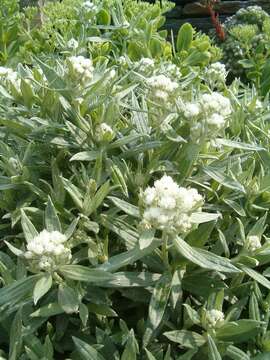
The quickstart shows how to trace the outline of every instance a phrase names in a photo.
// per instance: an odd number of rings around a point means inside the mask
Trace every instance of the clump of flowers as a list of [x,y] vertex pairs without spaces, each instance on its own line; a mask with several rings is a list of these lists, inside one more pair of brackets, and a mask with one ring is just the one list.
[[84,1],[82,4],[82,9],[87,12],[96,12],[98,8],[97,7],[92,1],[87,0],[88,1]]
[[72,38],[67,42],[67,47],[71,49],[77,49],[79,45],[78,41],[76,39]]
[[221,325],[224,321],[224,313],[221,311],[214,309],[213,309],[206,312],[206,316],[205,316],[207,327],[211,328],[215,328]]
[[113,130],[109,125],[105,123],[102,123],[98,125],[96,129],[96,137],[99,142],[109,142],[113,140],[115,136],[115,134]]
[[169,232],[173,232],[185,234],[189,232],[193,228],[194,224],[192,222],[191,217],[192,213],[200,211],[203,203],[203,199],[196,189],[180,187],[178,185],[170,176],[164,175],[160,180],[156,180],[153,187],[147,187],[145,191],[141,195],[144,208],[142,224],[146,227],[152,228],[151,227]]
[[166,63],[161,64],[161,67],[159,71],[160,71],[165,75],[169,77],[174,80],[179,80],[182,76],[181,72],[178,66],[173,63],[169,62],[164,62]]
[[71,250],[67,247],[66,243],[67,239],[66,236],[58,231],[54,231],[50,232],[46,230],[43,230],[31,241],[27,243],[27,251],[24,253],[24,257],[31,263],[32,268],[36,270],[51,271],[61,265],[64,265],[69,263],[71,259]]
[[148,74],[153,72],[155,67],[155,63],[153,59],[149,58],[141,58],[140,60],[135,63],[135,67],[136,71],[137,71],[142,74]]
[[226,66],[223,64],[219,62],[217,62],[212,64],[207,68],[206,73],[206,78],[209,83],[212,87],[216,87],[218,88],[225,83],[227,75]]
[[203,94],[197,102],[188,102],[183,105],[183,116],[191,122],[190,131],[191,139],[196,142],[201,138],[205,137],[209,137],[211,138],[216,137],[216,134],[226,127],[226,118],[230,115],[232,110],[230,101],[228,98],[217,92],[213,92],[209,94]]
[[17,72],[10,68],[0,66],[0,79],[8,84],[10,84],[14,86],[15,88],[20,89],[21,80],[20,79]]
[[170,79],[170,78],[164,75],[155,75],[148,79],[147,80],[147,84],[149,87],[149,94],[152,100],[158,102],[170,102],[175,96],[175,92],[178,88],[178,84]]
[[246,247],[248,251],[253,252],[261,248],[261,244],[260,237],[256,235],[251,235],[247,237],[246,242]]
[[88,59],[82,56],[72,56],[67,59],[67,62],[71,78],[75,81],[77,81],[84,85],[85,85],[90,82],[93,78],[94,67],[91,59]]

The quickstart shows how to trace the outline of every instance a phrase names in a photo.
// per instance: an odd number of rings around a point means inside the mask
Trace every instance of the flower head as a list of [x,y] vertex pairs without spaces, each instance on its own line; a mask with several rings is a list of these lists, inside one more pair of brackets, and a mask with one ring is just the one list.
[[261,244],[260,237],[256,235],[251,235],[247,237],[246,246],[247,250],[251,252],[253,252],[260,248],[261,246]]
[[223,323],[224,321],[224,313],[221,311],[214,309],[213,309],[206,312],[206,320],[208,327],[213,328],[217,327]]
[[105,123],[102,123],[98,125],[96,129],[96,136],[98,141],[103,142],[109,142],[113,140],[115,136],[115,134],[113,130],[109,125]]
[[88,59],[82,56],[72,56],[67,59],[67,62],[71,78],[77,81],[83,85],[85,85],[91,81],[93,77],[94,68],[91,59]]
[[198,193],[196,189],[180,187],[178,185],[170,176],[165,175],[160,179],[155,181],[153,187],[147,187],[145,191],[142,194],[142,199],[144,207],[143,218],[143,224],[147,227],[152,227],[169,232],[176,232],[185,234],[191,230],[193,226],[191,219],[191,214],[195,211],[200,211],[200,208],[203,202],[202,196]]
[[66,245],[67,239],[65,235],[57,231],[50,232],[46,230],[43,230],[31,241],[27,245],[27,250],[24,255],[27,260],[31,261],[31,264],[35,269],[49,271],[55,268],[60,265],[68,264],[71,259],[71,253],[70,249]]
[[147,83],[149,87],[150,91],[150,96],[151,96],[153,100],[157,101],[166,102],[171,100],[171,97],[174,97],[174,93],[178,88],[178,84],[170,79],[171,78],[164,76],[166,75],[155,75],[157,76],[153,76],[147,80]]

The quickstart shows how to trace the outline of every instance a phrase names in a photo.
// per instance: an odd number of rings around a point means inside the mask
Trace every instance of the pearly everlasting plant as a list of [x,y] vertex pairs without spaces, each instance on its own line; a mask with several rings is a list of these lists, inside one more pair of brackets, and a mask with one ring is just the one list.
[[69,248],[65,244],[67,240],[66,236],[58,231],[52,231],[50,232],[45,229],[41,232],[27,244],[26,249],[24,256],[27,260],[31,268],[37,270],[49,271],[50,272],[55,270],[58,266],[68,264],[71,259],[71,252]]
[[156,180],[153,187],[149,187],[140,195],[144,206],[142,223],[146,228],[151,227],[162,230],[169,233],[186,234],[194,227],[191,216],[193,212],[199,212],[203,203],[203,197],[196,191],[198,190],[192,188],[188,189],[177,185],[170,176],[164,175],[160,180]]
[[219,133],[220,135],[227,125],[227,120],[232,111],[230,100],[228,98],[217,92],[213,92],[211,93],[207,93],[200,95],[198,100],[191,102],[187,102],[180,106],[183,112],[184,117],[190,122],[190,131],[191,139],[195,142],[199,142],[203,138],[215,138]]
[[221,326],[224,321],[224,314],[222,311],[214,309],[206,311],[205,319],[206,321],[206,326],[208,326],[210,328],[216,328]]
[[225,65],[219,62],[218,62],[211,64],[206,70],[205,77],[211,88],[219,88],[217,89],[224,87],[224,85],[226,81],[227,74],[226,67]]
[[82,56],[73,56],[69,58],[68,57],[67,62],[69,73],[71,79],[79,83],[83,86],[87,85],[93,79],[93,75],[94,69],[91,59],[88,59]]
[[149,96],[152,101],[159,103],[168,103],[173,102],[174,98],[176,95],[178,87],[178,84],[174,81],[173,81],[168,77],[164,75],[157,75],[147,79],[147,84],[149,88]]

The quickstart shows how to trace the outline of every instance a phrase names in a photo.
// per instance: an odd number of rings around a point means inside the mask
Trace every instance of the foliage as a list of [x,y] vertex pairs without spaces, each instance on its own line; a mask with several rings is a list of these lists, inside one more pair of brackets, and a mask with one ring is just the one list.
[[65,1],[46,4],[40,22],[34,23],[37,10],[31,7],[20,17],[18,41],[20,48],[5,67],[0,67],[0,246],[0,331],[0,354],[3,359],[109,359],[134,360],[235,359],[254,360],[268,356],[269,344],[269,216],[270,199],[269,152],[269,97],[261,98],[255,87],[246,86],[237,78],[230,85],[226,84],[226,67],[216,61],[220,53],[208,37],[198,33],[187,23],[181,28],[175,43],[169,44],[161,27],[163,20],[163,11],[170,8],[169,3],[162,9],[158,6],[129,0],[122,6],[120,1],[86,2]]
[[[241,79],[246,81],[251,80],[260,90],[263,80],[263,74],[269,55],[269,38],[270,16],[258,6],[251,6],[240,10],[234,15],[225,21],[224,25],[226,32],[226,37],[224,42],[220,43],[224,53],[224,60],[228,68],[234,76],[241,76]],[[268,92],[262,89],[264,96]]]

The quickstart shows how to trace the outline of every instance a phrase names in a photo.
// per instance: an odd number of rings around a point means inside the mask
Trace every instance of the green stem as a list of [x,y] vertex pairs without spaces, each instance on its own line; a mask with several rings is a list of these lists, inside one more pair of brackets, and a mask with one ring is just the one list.
[[167,234],[163,232],[162,239],[163,237],[162,250],[162,256],[163,262],[166,268],[169,268],[168,250],[167,248],[168,242],[168,236]]

